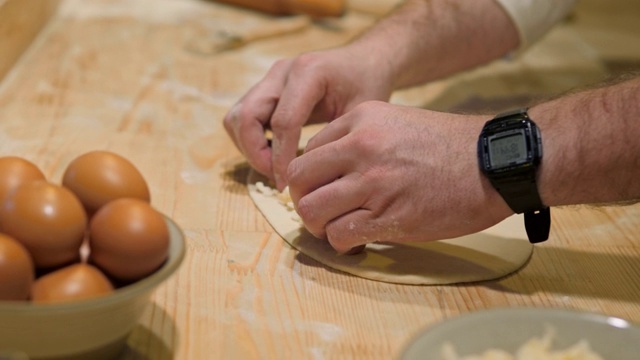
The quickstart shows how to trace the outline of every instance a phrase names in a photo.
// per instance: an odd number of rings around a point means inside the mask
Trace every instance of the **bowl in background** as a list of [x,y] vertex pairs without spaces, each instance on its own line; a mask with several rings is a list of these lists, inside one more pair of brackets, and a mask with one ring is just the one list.
[[159,270],[145,278],[116,290],[109,295],[81,301],[55,304],[35,304],[27,302],[0,302],[0,359],[44,359],[112,359],[124,349],[128,336],[137,324],[147,305],[154,290],[178,269],[185,255],[185,240],[182,232],[172,220],[166,217],[170,238],[168,258]]
[[605,359],[624,360],[638,360],[640,352],[640,328],[625,320],[600,314],[560,309],[530,308],[505,308],[473,312],[447,320],[426,329],[409,342],[399,358],[403,360],[423,359],[438,360],[443,359],[442,350],[445,343],[450,343],[460,357],[482,354],[489,349],[502,349],[515,356],[517,350],[533,338],[541,338],[551,329],[553,333],[551,350],[565,350],[575,345],[581,340],[586,340],[592,350]]

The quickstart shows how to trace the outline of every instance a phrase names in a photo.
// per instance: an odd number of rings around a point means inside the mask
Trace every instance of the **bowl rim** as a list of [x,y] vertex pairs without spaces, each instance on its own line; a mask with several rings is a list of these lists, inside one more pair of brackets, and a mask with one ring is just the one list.
[[580,318],[588,321],[601,323],[604,325],[609,325],[620,328],[636,328],[640,330],[640,324],[618,317],[597,312],[575,309],[555,307],[513,306],[515,307],[499,307],[462,313],[453,317],[447,318],[439,322],[426,327],[422,329],[421,333],[434,330],[446,324],[454,324],[449,326],[454,326],[461,322],[465,323],[472,320],[489,317],[493,318],[497,316],[545,316],[550,315],[559,318]]
[[17,313],[27,313],[30,315],[36,315],[39,313],[60,312],[72,310],[77,311],[96,308],[130,299],[144,293],[149,292],[172,275],[179,267],[183,261],[186,253],[186,243],[184,234],[182,230],[175,221],[163,214],[168,227],[170,240],[169,245],[169,256],[163,265],[156,271],[150,275],[133,283],[117,289],[112,293],[94,298],[61,303],[52,303],[36,304],[30,301],[4,301],[0,302],[0,314],[10,312],[15,315]]
[[422,328],[405,343],[400,353],[400,359],[409,359],[411,354],[415,354],[421,343],[427,339],[433,337],[437,337],[440,333],[449,332],[454,329],[458,329],[462,327],[469,327],[473,323],[482,322],[487,319],[495,320],[496,318],[515,317],[531,318],[534,317],[549,317],[560,320],[567,319],[588,322],[607,327],[631,332],[640,335],[640,324],[618,317],[592,311],[576,309],[552,307],[515,306],[513,307],[499,307],[462,313],[453,317],[443,319],[440,321]]

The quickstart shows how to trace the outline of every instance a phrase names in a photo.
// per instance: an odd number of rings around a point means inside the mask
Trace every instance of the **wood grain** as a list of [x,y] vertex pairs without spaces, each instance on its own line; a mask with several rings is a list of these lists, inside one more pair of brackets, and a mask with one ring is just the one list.
[[[0,86],[0,155],[20,155],[38,164],[51,181],[59,181],[66,165],[76,156],[92,149],[107,149],[123,155],[137,165],[150,184],[153,205],[172,218],[183,228],[188,240],[187,256],[179,272],[156,291],[153,301],[130,338],[126,359],[285,358],[394,358],[420,329],[459,314],[490,308],[519,306],[554,307],[600,312],[640,323],[640,206],[553,209],[553,227],[550,241],[536,246],[532,259],[521,271],[496,281],[446,286],[403,286],[366,280],[334,271],[294,251],[277,236],[253,205],[244,186],[249,167],[224,132],[221,119],[240,96],[261,77],[276,59],[344,43],[377,20],[361,11],[349,13],[329,26],[313,23],[297,31],[251,42],[240,48],[208,55],[188,50],[189,39],[204,28],[228,27],[240,32],[281,26],[281,18],[263,16],[207,2],[155,0],[123,1],[67,0],[43,35]],[[596,55],[570,28],[560,27],[517,62],[499,61],[481,69],[428,85],[394,93],[393,102],[418,106],[449,107],[460,102],[462,89],[471,89],[494,100],[510,94],[553,94],[597,81],[605,75]]]
[[0,0],[0,40],[0,55],[0,81],[2,79],[32,42],[37,35],[46,24],[57,8],[59,0]]

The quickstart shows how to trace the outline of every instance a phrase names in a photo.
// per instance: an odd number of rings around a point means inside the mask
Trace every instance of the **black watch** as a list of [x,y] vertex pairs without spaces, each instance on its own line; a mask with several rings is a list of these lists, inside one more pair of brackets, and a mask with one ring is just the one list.
[[478,140],[478,157],[480,168],[511,209],[516,213],[524,213],[526,232],[531,243],[538,243],[548,239],[550,228],[550,209],[542,203],[537,189],[536,180],[537,169],[542,158],[542,146],[541,135],[536,125],[529,117],[525,108],[500,114],[485,124]]

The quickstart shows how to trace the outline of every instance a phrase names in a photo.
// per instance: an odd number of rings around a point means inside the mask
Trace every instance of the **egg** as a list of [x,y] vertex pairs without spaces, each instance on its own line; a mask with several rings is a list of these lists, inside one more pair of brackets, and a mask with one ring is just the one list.
[[156,210],[148,203],[139,199],[123,198],[107,203],[92,217],[89,228],[89,244],[90,250],[89,261],[97,266],[110,276],[122,282],[129,282],[138,280],[152,273],[162,265],[167,258],[169,245],[169,230],[163,215]]
[[0,234],[0,300],[5,300],[24,301],[28,300],[31,288],[35,278],[35,270],[32,258],[25,247],[16,240],[4,234]]
[[65,170],[62,180],[62,185],[68,188],[76,194],[91,217],[100,207],[113,200],[125,197],[136,198],[150,203],[150,193],[147,183],[137,168],[129,161],[120,155],[106,151],[92,151],[79,156],[70,163]]
[[17,187],[27,182],[35,180],[45,180],[45,176],[37,166],[26,159],[14,156],[6,156],[4,157],[0,157],[0,204],[2,203],[9,193],[13,192]]
[[0,231],[14,238],[25,246],[32,256],[36,269],[50,269],[79,260],[79,249],[83,241],[88,221],[87,216],[81,203],[71,191],[61,186],[41,180],[37,180],[22,185],[9,195],[0,208]]
[[41,277],[34,282],[31,292],[31,301],[35,303],[55,303],[75,301],[92,298],[112,293],[114,290],[113,286],[107,277],[98,269],[92,265],[81,263],[64,267]]

